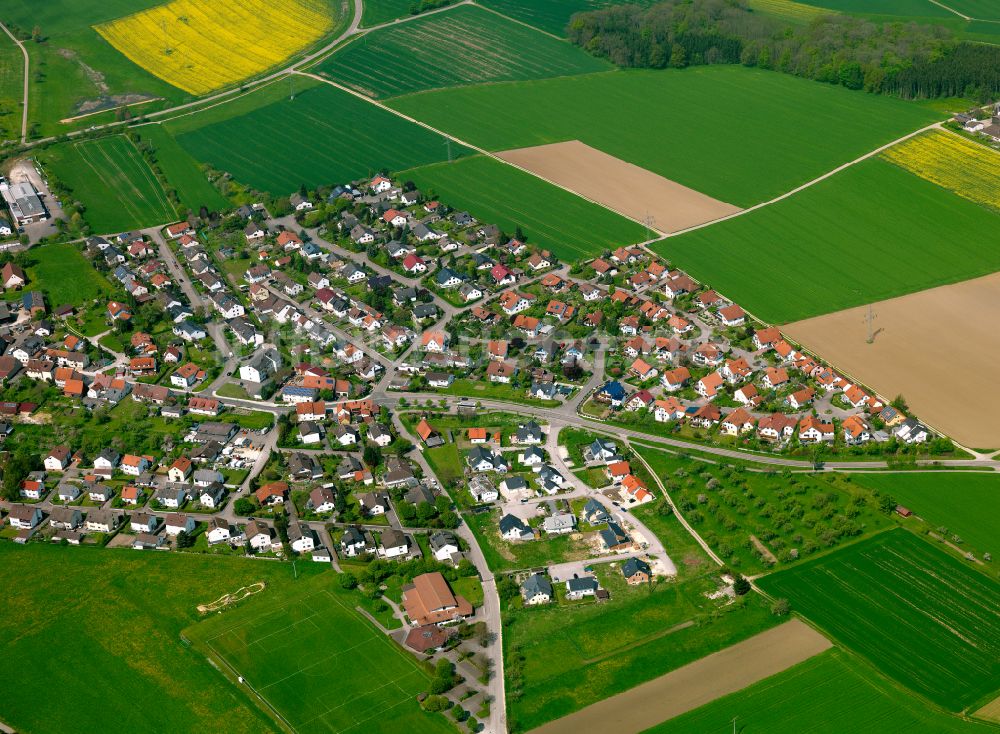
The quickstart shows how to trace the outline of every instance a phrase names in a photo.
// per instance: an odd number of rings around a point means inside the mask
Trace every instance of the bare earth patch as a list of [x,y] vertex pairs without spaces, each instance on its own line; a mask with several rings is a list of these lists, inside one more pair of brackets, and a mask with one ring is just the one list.
[[830,648],[831,642],[800,620],[794,619],[783,624],[624,692],[533,730],[532,734],[577,734],[588,731],[613,731],[617,734],[635,734],[776,674]]
[[663,233],[672,233],[742,211],[738,207],[720,201],[575,140],[564,142],[505,151],[497,154],[501,158],[556,184],[641,222],[652,216],[652,228]]
[[998,697],[974,713],[975,717],[998,723],[1000,723],[1000,697]]
[[866,307],[853,308],[783,326],[784,332],[858,381],[869,385],[888,400],[901,393],[916,416],[966,447],[1000,447],[1000,425],[994,419],[1000,409],[1000,392],[990,389],[983,376],[995,374],[1000,358],[1000,338],[996,326],[1000,313],[1000,273],[874,303],[876,336],[873,344],[867,344]]

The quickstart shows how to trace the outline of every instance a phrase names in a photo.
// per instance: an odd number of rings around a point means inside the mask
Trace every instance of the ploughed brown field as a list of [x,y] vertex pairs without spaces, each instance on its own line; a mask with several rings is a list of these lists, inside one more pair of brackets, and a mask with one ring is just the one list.
[[612,731],[618,734],[635,734],[783,671],[832,647],[830,641],[797,618],[624,692],[534,729],[530,734],[576,734],[593,731]]
[[720,201],[577,141],[572,141],[510,150],[498,153],[500,158],[528,170],[545,179],[640,222],[653,218],[652,228],[663,233],[671,233],[737,213],[741,208]]
[[983,277],[879,302],[873,305],[875,341],[867,344],[866,307],[853,308],[797,322],[781,327],[788,336],[822,357],[850,377],[870,386],[888,400],[902,393],[914,415],[968,448],[1000,448],[1000,424],[995,420],[1000,411],[1000,392],[990,387],[991,376],[996,375],[1000,357],[1000,272]]

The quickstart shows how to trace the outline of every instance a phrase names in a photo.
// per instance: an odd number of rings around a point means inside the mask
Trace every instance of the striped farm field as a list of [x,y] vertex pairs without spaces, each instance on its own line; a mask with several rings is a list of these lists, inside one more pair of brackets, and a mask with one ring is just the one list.
[[537,79],[612,70],[611,65],[570,44],[476,6],[461,6],[450,10],[374,31],[359,38],[321,63],[314,71],[370,96],[382,98],[432,89],[489,82]]
[[330,5],[323,0],[284,0],[280,3],[263,0],[172,0],[166,3],[94,27],[100,35],[134,63],[170,84],[191,94],[200,95],[235,84],[275,66],[311,45],[331,31],[336,23]]
[[748,734],[763,734],[767,732],[808,732],[812,734],[842,734],[846,732],[873,734],[910,734],[914,732],[934,732],[938,734],[988,734],[997,730],[992,726],[948,714],[884,679],[863,662],[839,649],[833,649],[736,693],[722,698],[646,731],[645,734],[729,734],[735,716],[739,730]]
[[958,711],[993,698],[1000,687],[1000,582],[906,530],[897,529],[873,537],[797,567],[758,579],[758,585],[771,596],[788,598],[793,609],[828,633],[833,640],[860,654],[884,674],[948,710]]
[[[398,170],[446,160],[448,153],[445,140],[432,132],[327,84],[321,84],[296,93],[294,100],[286,97],[271,102],[268,89],[260,91],[265,104],[228,119],[206,116],[207,125],[191,129],[191,121],[182,119],[166,126],[181,146],[196,159],[233,175],[238,181],[275,194],[287,194],[298,189],[303,183],[310,187],[367,176],[381,169]],[[451,155],[458,158],[469,151],[451,143]]]
[[565,36],[565,32],[572,15],[579,12],[585,12],[602,8],[612,5],[627,4],[649,5],[655,0],[480,0],[480,4],[511,17],[555,35]]
[[934,130],[890,148],[882,154],[885,159],[921,177],[972,201],[1000,210],[1000,153],[955,134],[939,130]]
[[792,22],[805,23],[825,14],[832,12],[823,8],[793,0],[749,0],[748,5],[754,10]]
[[60,144],[49,149],[45,154],[45,159],[58,180],[70,188],[74,198],[85,204],[84,218],[95,232],[112,233],[164,223],[174,219],[176,214],[158,180],[131,141],[122,135],[91,141]]
[[480,221],[495,223],[508,233],[513,233],[518,226],[522,228],[529,242],[551,250],[558,258],[570,261],[596,256],[604,249],[644,241],[647,237],[645,228],[615,213],[527,173],[489,157],[480,155],[471,157],[455,163],[441,163],[401,172],[398,176],[403,180],[413,180],[423,191],[430,191],[454,208],[467,210]]

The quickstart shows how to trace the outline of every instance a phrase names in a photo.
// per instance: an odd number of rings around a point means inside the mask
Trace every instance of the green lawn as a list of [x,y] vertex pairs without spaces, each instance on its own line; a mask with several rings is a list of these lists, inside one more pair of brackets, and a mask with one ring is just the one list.
[[314,71],[370,96],[382,98],[426,90],[482,83],[546,78],[610,70],[613,66],[579,48],[479,7],[463,6],[372,32],[356,40],[324,61]]
[[1000,21],[1000,8],[994,0],[944,0],[943,4],[965,15],[978,20]]
[[940,117],[918,105],[890,97],[864,94],[779,73],[735,66],[705,66],[679,70],[629,70],[545,80],[483,85],[410,95],[390,101],[391,106],[473,144],[495,151],[578,139],[584,143],[714,197],[741,207],[768,200]]
[[442,485],[446,487],[452,487],[454,482],[461,480],[464,476],[464,463],[456,443],[452,442],[444,445],[426,450],[425,456],[429,464]]
[[[233,175],[238,181],[276,194],[287,195],[304,183],[309,187],[364,177],[383,169],[396,170],[424,165],[445,159],[448,153],[443,138],[327,84],[300,90],[292,101],[286,97],[228,119],[205,118],[210,123],[196,129],[181,127],[176,141],[196,159]],[[465,150],[452,143],[452,157],[460,157]]]
[[50,148],[46,154],[48,165],[58,179],[71,189],[73,197],[85,204],[84,217],[95,232],[114,233],[129,229],[169,223],[177,217],[159,182],[132,142],[122,135],[92,141],[64,143]]
[[907,734],[920,731],[942,734],[968,734],[995,732],[997,727],[947,714],[886,680],[867,665],[835,647],[768,679],[647,730],[645,734],[729,734],[735,717],[739,733],[762,734],[766,732],[809,732],[813,734],[841,734],[845,732],[867,732],[883,734]]
[[654,245],[654,249],[704,283],[724,293],[760,318],[773,323],[788,322],[983,275],[1000,269],[1000,251],[991,244],[989,233],[996,230],[1000,217],[990,211],[880,159],[869,159],[777,204]]
[[851,477],[856,484],[878,490],[889,495],[924,519],[932,530],[946,526],[949,536],[957,535],[975,551],[989,553],[1000,559],[1000,476],[993,474],[969,473],[913,474],[873,474],[857,473]]
[[[715,587],[712,581],[704,576],[686,581],[660,583],[654,587],[627,587],[618,570],[601,566],[597,573],[603,587],[611,591],[611,601],[600,605],[591,603],[546,605],[542,608],[512,609],[504,613],[504,638],[507,680],[508,721],[511,732],[526,731],[645,682],[764,630],[780,621],[769,613],[765,600],[753,594],[728,607],[704,597],[704,592]],[[696,624],[679,630],[670,629],[691,620]]]
[[60,243],[40,246],[30,250],[27,255],[33,263],[27,267],[28,283],[26,290],[42,290],[51,309],[65,304],[79,306],[86,304],[97,298],[105,298],[112,294],[113,288],[104,275],[95,269],[76,244]]
[[280,602],[251,600],[231,613],[209,618],[185,631],[197,648],[216,659],[221,659],[229,671],[236,670],[296,731],[345,731],[359,727],[373,734],[389,734],[402,731],[432,734],[452,734],[454,730],[441,715],[423,713],[414,696],[429,689],[429,671],[355,610],[357,594],[341,590],[333,573],[306,582],[294,595],[286,595]]
[[201,206],[206,206],[211,211],[224,210],[230,207],[229,201],[208,181],[206,176],[199,168],[198,162],[180,146],[169,132],[162,125],[147,125],[135,131],[141,138],[149,141],[154,147],[157,162],[170,186],[175,189],[184,210],[198,211]]
[[0,720],[27,734],[61,731],[149,732],[154,711],[158,731],[195,731],[211,720],[225,720],[227,732],[276,731],[272,723],[247,697],[244,690],[232,687],[196,652],[181,643],[180,630],[198,620],[196,606],[263,579],[269,587],[262,594],[264,605],[272,604],[317,572],[319,564],[299,564],[297,583],[289,565],[183,554],[50,546],[43,543],[22,547],[0,542],[0,567],[5,589],[4,614],[0,623],[3,657],[18,664],[0,666],[0,685],[10,693],[0,701]]
[[[625,0],[481,0],[481,4],[498,12],[556,35],[563,36],[571,16],[578,12],[583,12],[617,4],[625,4]],[[627,0],[630,4],[649,5],[653,0]]]
[[430,190],[453,208],[467,210],[480,221],[495,223],[511,235],[520,226],[529,242],[551,250],[559,259],[572,260],[595,256],[605,249],[642,241],[648,237],[645,228],[610,211],[524,172],[485,156],[475,156],[451,164],[443,163],[411,169],[400,174],[400,178],[413,181],[424,190]]
[[758,580],[759,587],[774,596],[789,598],[792,608],[827,632],[835,641],[861,654],[883,673],[952,712],[995,697],[1000,684],[1000,583],[906,530],[895,529],[800,566]]

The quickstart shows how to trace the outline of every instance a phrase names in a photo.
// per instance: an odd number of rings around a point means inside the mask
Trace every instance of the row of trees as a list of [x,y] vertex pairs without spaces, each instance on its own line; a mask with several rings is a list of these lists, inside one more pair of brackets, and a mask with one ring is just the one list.
[[794,25],[750,9],[744,0],[670,0],[645,8],[635,5],[614,6],[573,16],[569,29],[571,41],[621,66],[659,68],[709,64],[734,64],[771,69],[850,88],[911,98],[966,96],[985,102],[1000,94],[1000,47],[959,41],[951,30],[939,25],[908,23],[881,23],[844,15],[822,15],[807,24]]

